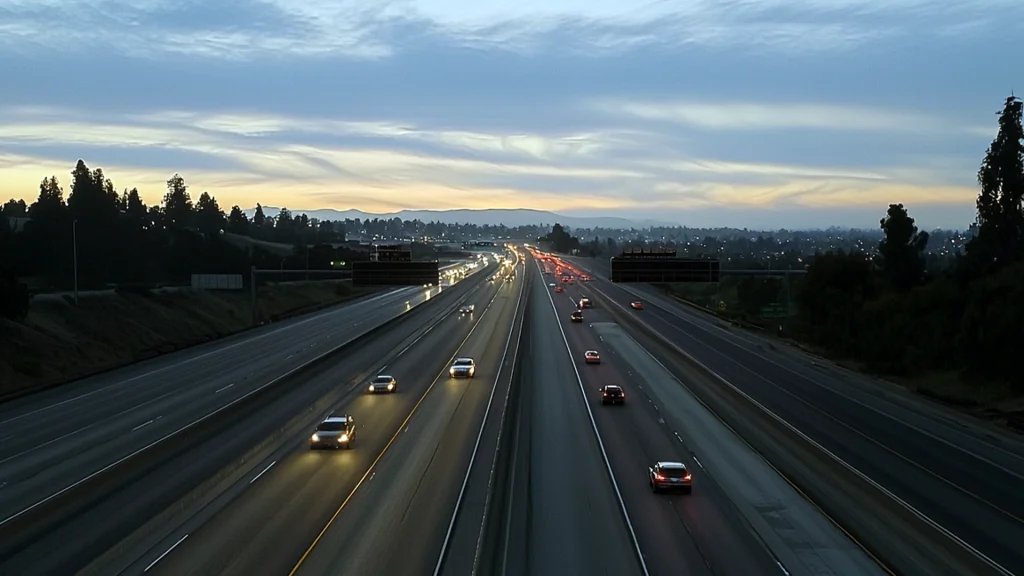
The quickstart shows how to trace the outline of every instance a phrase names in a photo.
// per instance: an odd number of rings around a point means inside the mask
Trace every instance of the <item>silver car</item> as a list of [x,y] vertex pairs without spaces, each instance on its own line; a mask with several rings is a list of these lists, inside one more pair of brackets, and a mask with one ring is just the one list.
[[475,374],[475,361],[471,358],[456,358],[449,372],[451,378],[473,378]]
[[310,449],[334,449],[343,448],[348,449],[352,448],[355,434],[355,425],[351,416],[330,416],[321,422],[310,438]]
[[369,385],[369,391],[371,394],[380,393],[395,393],[397,390],[397,381],[393,376],[387,375],[378,375]]

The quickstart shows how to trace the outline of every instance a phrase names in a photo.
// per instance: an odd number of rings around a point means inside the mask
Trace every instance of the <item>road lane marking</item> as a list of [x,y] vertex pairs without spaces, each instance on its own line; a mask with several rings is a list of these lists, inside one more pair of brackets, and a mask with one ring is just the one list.
[[[469,463],[467,467],[467,471],[462,483],[446,533],[433,574],[434,576],[438,576],[443,566],[446,554],[463,499],[489,416],[502,371],[505,364],[512,338],[515,332],[516,320],[519,315],[525,291],[526,282],[524,278],[520,286],[520,294],[513,312],[512,321],[502,356],[498,364],[499,368],[496,372],[481,425],[479,429]],[[479,540],[474,556],[474,567],[480,550]],[[513,363],[518,354],[519,348],[518,343],[513,356]],[[488,489],[490,489],[490,479]]]
[[[284,374],[262,384],[235,399],[205,415],[105,466],[73,482],[0,521],[1,527],[85,483],[103,474],[127,461],[202,422],[215,417],[224,411],[284,379],[289,377],[323,358],[327,357],[348,344],[346,343],[327,350],[309,361],[288,371]],[[463,296],[460,302],[464,301],[477,290],[473,290]],[[118,415],[133,411],[140,406],[136,406],[124,411]],[[1,461],[1,463],[31,451],[30,450]],[[174,393],[169,392],[149,402]],[[76,432],[91,428],[92,424]],[[246,379],[254,373],[250,373]]]
[[[221,353],[265,338],[283,331],[297,327],[318,319],[323,319],[325,315],[321,314],[265,333],[249,337],[235,343],[165,366],[116,382],[77,396],[33,410],[5,420],[3,424],[9,424],[39,413],[51,410],[94,395],[98,393],[166,371],[170,369]],[[398,291],[390,291],[383,294],[349,305],[362,308],[366,304],[393,295]],[[344,306],[328,314],[335,314],[348,307]],[[365,311],[369,313],[375,312],[378,308],[371,308]]]
[[152,568],[172,551],[186,539],[190,534],[185,534],[174,544],[164,552],[144,569],[144,572],[148,572]]
[[[721,335],[717,335],[720,340],[750,354],[818,387],[859,405],[896,423],[918,432],[948,446],[988,464],[1017,479],[1024,480],[1023,476],[985,457],[920,427],[906,422],[887,412],[851,396],[836,388],[824,386],[812,378],[784,364]],[[901,410],[906,410],[944,427],[952,433],[959,434],[1017,460],[1024,460],[1024,456],[1010,451],[992,442],[986,442],[974,435],[962,432],[934,418],[890,401],[889,404]],[[717,328],[726,335],[733,335],[729,331],[715,324],[703,325],[689,314],[680,312],[671,306],[667,306],[654,302],[655,306],[682,320],[697,329],[711,335],[715,335],[707,326]],[[668,324],[687,335],[727,360],[752,372],[749,368],[721,351],[703,342],[695,336],[686,332],[679,325]],[[850,385],[829,372],[837,369],[809,359],[811,366],[824,369],[823,375],[839,385]],[[637,297],[642,295],[629,288],[618,286],[623,290]],[[782,389],[778,384],[761,376],[765,380]],[[886,401],[886,399],[871,395],[879,400]],[[789,360],[797,365],[798,360]],[[866,388],[855,383],[855,387]],[[863,378],[863,374],[854,374]],[[862,391],[870,394],[871,390]]]
[[629,532],[635,552],[643,574],[649,576],[649,571],[637,537],[616,480],[588,400],[578,368],[559,316],[558,310],[550,293],[545,291],[552,309],[572,367],[576,376],[579,389],[583,397],[585,407],[603,459],[622,514]]
[[[39,449],[64,439],[83,432],[94,427],[97,423],[95,422],[84,427],[37,445],[13,455],[0,460],[0,464],[37,451]],[[105,420],[112,420],[129,413],[167,397],[176,393],[174,391],[170,391],[124,410],[113,415],[105,418]]]
[[[449,370],[448,366],[458,357],[460,351],[476,330],[496,299],[496,293],[490,300],[484,310],[475,321],[469,332],[446,364],[445,368],[438,374],[427,389],[421,396],[408,415],[385,446],[377,456],[366,471],[311,544],[306,550],[291,570],[288,576],[294,576],[298,571],[317,545],[333,524],[361,486],[374,475],[376,466],[403,431],[406,428],[420,406],[439,381],[446,380]],[[461,301],[465,302],[469,294]]]
[[228,385],[221,388],[215,391],[215,394],[228,389],[229,388],[235,385],[235,383],[233,382]]
[[[702,362],[673,342],[642,320],[637,320],[658,336],[666,345],[745,399],[787,429],[849,471],[956,544],[999,572],[1007,576],[1013,576],[1013,573],[931,518],[835,454],[772,411]],[[822,510],[823,514],[881,566],[885,571],[890,571],[889,567],[879,560],[841,525]],[[764,460],[785,480],[810,502],[815,502],[811,499],[765,458]],[[599,289],[595,291],[627,313],[625,307]],[[727,424],[696,395],[690,393],[703,405],[738,436],[743,438]],[[664,369],[671,373],[660,361],[647,351],[648,355]],[[1008,514],[1000,509],[994,508],[998,511]],[[769,383],[777,385],[765,379]]]
[[97,423],[93,423],[80,429],[73,431],[52,439],[36,446],[0,460],[0,464],[4,463],[22,456],[26,454],[34,452],[39,449],[77,434],[94,427]]
[[151,420],[148,421],[135,427],[130,430],[133,432],[138,430],[153,423],[155,421],[151,419]]
[[[755,371],[738,362],[733,360],[719,351],[705,344],[707,348],[716,352],[757,377],[806,406],[810,409],[876,446],[954,489],[982,503],[1018,523],[1024,523],[1024,519],[1019,518],[1011,512],[1003,509],[985,498],[937,473],[924,465],[870,436],[843,420],[811,403]],[[1014,477],[1021,477],[1016,474],[988,461],[979,455],[978,459],[988,463]],[[931,438],[941,440],[930,434],[916,427],[907,425],[912,430],[916,430]],[[871,408],[855,400],[850,399],[856,404]],[[837,392],[840,397],[846,398],[846,396]],[[713,373],[718,378],[723,378]],[[875,408],[871,410],[878,412]],[[948,444],[947,440],[942,442]]]
[[250,485],[260,478],[263,475],[272,467],[276,464],[276,460],[272,462],[258,474],[249,482]]

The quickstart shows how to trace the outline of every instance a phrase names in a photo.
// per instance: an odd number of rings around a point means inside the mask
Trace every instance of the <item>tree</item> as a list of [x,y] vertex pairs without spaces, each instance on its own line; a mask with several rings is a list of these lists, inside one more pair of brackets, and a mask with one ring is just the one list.
[[888,280],[897,290],[905,292],[922,282],[924,271],[924,254],[929,238],[927,232],[919,232],[914,219],[910,217],[903,204],[891,204],[886,215],[880,222],[884,235],[879,244],[879,253],[882,260],[883,271]]
[[563,253],[570,253],[574,250],[580,249],[580,244],[579,239],[572,236],[566,230],[560,223],[555,223],[552,228],[551,232],[547,235],[546,240],[551,243],[555,251]]
[[999,132],[988,149],[978,173],[978,181],[981,189],[977,201],[977,216],[978,234],[968,245],[968,254],[976,261],[978,270],[986,270],[992,266],[1001,267],[1021,257],[1024,247],[1024,213],[1021,208],[1024,197],[1024,128],[1022,124],[1022,101],[1014,96],[1007,98],[999,119]]
[[25,226],[26,244],[31,247],[23,257],[36,263],[36,272],[52,283],[59,283],[64,279],[71,277],[72,259],[69,253],[72,245],[72,224],[62,188],[54,175],[41,181],[37,199],[29,208],[28,214],[30,219]]
[[19,218],[26,217],[28,212],[28,207],[24,200],[11,198],[5,203],[0,211],[5,216],[8,218]]
[[187,228],[193,224],[193,205],[184,180],[179,174],[175,174],[172,178],[167,181],[167,191],[163,200],[163,209],[170,226],[178,228]]
[[123,193],[121,201],[121,210],[132,222],[144,222],[147,214],[147,208],[140,196],[137,188],[133,188],[129,191],[127,190]]
[[209,235],[219,234],[226,227],[226,222],[224,214],[221,210],[215,198],[207,192],[203,192],[197,202],[196,207],[198,228],[203,233]]
[[257,203],[253,218],[251,223],[258,229],[262,229],[266,224],[266,220],[267,220],[262,207],[260,203]]
[[66,206],[64,199],[63,189],[54,175],[49,178],[44,178],[40,184],[39,194],[36,201],[30,208],[28,212],[29,216],[34,220],[43,219],[50,215],[65,212]]
[[227,219],[227,230],[232,233],[246,235],[249,231],[249,225],[250,223],[246,215],[238,205],[233,205]]

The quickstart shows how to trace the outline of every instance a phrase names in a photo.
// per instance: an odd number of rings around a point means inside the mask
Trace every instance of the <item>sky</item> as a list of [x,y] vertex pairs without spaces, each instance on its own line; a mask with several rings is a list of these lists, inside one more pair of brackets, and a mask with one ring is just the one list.
[[889,203],[904,203],[922,228],[965,228],[973,219],[977,169],[997,129],[996,114],[1013,88],[1024,92],[1018,41],[1024,34],[1024,3],[1019,0],[670,0],[655,2],[596,0],[395,0],[0,0],[0,197],[35,198],[41,178],[54,174],[66,186],[77,158],[104,170],[119,190],[137,186],[149,204],[160,201],[168,178],[180,172],[194,197],[207,190],[225,207],[285,206],[293,210],[329,208],[385,212],[403,209],[534,208],[570,215],[650,218],[692,226],[733,226],[757,229],[841,226],[876,227]]

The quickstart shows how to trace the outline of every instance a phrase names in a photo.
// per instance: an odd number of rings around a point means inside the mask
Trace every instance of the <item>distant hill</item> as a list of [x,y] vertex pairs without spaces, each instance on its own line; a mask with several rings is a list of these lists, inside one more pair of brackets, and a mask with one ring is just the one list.
[[[398,212],[379,214],[369,213],[354,209],[344,210],[327,209],[305,210],[289,210],[294,214],[305,214],[310,218],[334,221],[349,219],[384,219],[399,218],[403,220],[420,220],[426,222],[435,221],[448,224],[503,225],[511,227],[521,226],[562,224],[571,228],[606,228],[615,229],[642,228],[654,226],[673,226],[679,224],[648,219],[637,220],[615,217],[578,217],[562,215],[546,211],[529,209],[439,210],[403,210]],[[265,216],[275,216],[280,212],[280,208],[263,206]],[[251,218],[255,211],[255,207],[243,211]]]

